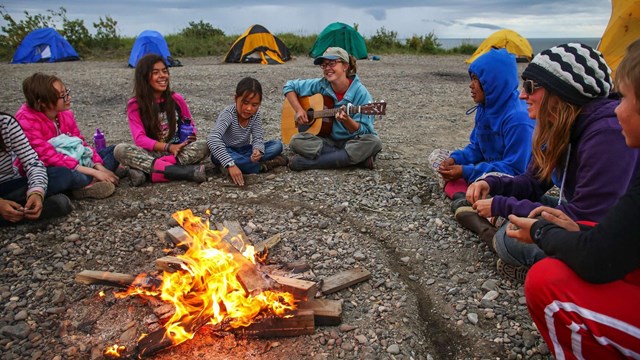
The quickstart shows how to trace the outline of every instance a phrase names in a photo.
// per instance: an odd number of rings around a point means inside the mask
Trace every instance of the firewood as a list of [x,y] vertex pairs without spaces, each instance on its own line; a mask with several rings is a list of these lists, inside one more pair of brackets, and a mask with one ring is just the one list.
[[307,301],[302,301],[297,304],[299,309],[309,309],[314,311],[315,325],[318,326],[331,326],[340,325],[342,318],[342,300],[320,299],[312,299]]
[[130,286],[135,280],[136,276],[128,274],[109,272],[88,270],[84,270],[76,275],[75,281],[82,284],[91,285],[104,285],[117,287],[121,287],[125,288]]
[[260,242],[254,246],[256,252],[259,253],[263,252],[264,250],[269,249],[273,247],[281,241],[281,235],[278,233],[265,240],[261,242]]
[[354,268],[349,270],[336,274],[324,279],[322,285],[321,290],[324,295],[333,293],[357,283],[371,279],[371,273],[363,268]]
[[267,317],[248,326],[239,328],[232,330],[233,333],[255,338],[278,337],[285,337],[314,334],[315,330],[314,323],[314,315],[313,310],[307,309],[303,309],[294,311],[291,317],[279,317],[273,316]]
[[191,246],[192,241],[193,241],[186,231],[181,227],[177,226],[170,229],[166,231],[166,236],[177,246],[181,248],[185,249]]
[[224,220],[222,223],[216,222],[215,225],[218,231],[222,231],[226,228],[228,232],[223,239],[229,243],[241,253],[245,250],[247,245],[251,245],[250,241],[248,238],[239,222],[237,221]]
[[181,269],[184,262],[180,258],[173,256],[165,256],[155,260],[156,269],[163,271],[170,272],[174,272]]
[[305,261],[297,261],[293,262],[288,262],[283,264],[285,268],[286,268],[292,271],[292,273],[302,273],[311,269],[311,267],[309,263]]
[[277,282],[280,286],[280,290],[293,294],[295,298],[301,300],[305,300],[314,298],[318,290],[318,284],[312,281],[291,278],[275,275],[268,275]]

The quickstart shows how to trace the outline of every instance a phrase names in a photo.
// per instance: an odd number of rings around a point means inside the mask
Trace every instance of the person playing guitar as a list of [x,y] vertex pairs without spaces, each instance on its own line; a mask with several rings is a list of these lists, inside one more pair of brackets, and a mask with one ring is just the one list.
[[323,55],[314,59],[314,64],[320,66],[323,72],[323,78],[287,81],[283,88],[283,92],[294,111],[296,124],[307,127],[314,119],[309,118],[298,97],[310,96],[316,94],[322,94],[325,99],[325,105],[332,102],[337,110],[329,136],[318,136],[310,132],[301,132],[291,136],[289,147],[296,154],[289,160],[289,168],[295,171],[319,169],[339,168],[356,165],[373,169],[375,157],[382,148],[382,144],[373,126],[373,115],[366,115],[362,113],[352,114],[351,107],[369,104],[373,99],[356,74],[356,60],[340,47],[329,47]]

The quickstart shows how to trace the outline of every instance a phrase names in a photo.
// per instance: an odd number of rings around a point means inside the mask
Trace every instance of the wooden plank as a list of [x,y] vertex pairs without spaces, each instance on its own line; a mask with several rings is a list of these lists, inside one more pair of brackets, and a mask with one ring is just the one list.
[[237,328],[231,331],[236,334],[240,334],[251,338],[286,337],[314,334],[315,331],[313,310],[307,309],[298,309],[289,317],[267,317],[246,327]]
[[173,256],[166,256],[155,260],[156,269],[163,271],[170,272],[170,273],[182,269],[182,264],[185,264],[182,260],[177,257]]
[[339,325],[342,320],[342,300],[320,299],[311,299],[307,301],[302,301],[297,304],[299,309],[309,309],[314,311],[315,325],[318,326],[332,326]]
[[167,237],[177,246],[181,248],[185,249],[191,246],[193,240],[191,238],[185,230],[181,227],[177,226],[170,229],[166,231]]
[[334,275],[324,279],[322,285],[321,290],[323,294],[330,294],[338,291],[355,284],[360,282],[365,281],[371,278],[371,273],[365,269],[358,267]]
[[265,240],[261,242],[260,242],[254,246],[256,253],[260,253],[267,249],[269,249],[273,247],[281,241],[281,234],[278,233]]
[[227,235],[222,238],[229,243],[241,253],[245,250],[247,245],[251,245],[250,241],[239,222],[234,220],[225,220],[221,223],[217,222],[215,224],[217,230],[222,231],[226,228],[228,231]]
[[318,290],[318,285],[316,282],[299,279],[290,278],[276,275],[268,275],[277,282],[280,286],[280,290],[293,294],[295,299],[300,300],[305,300],[314,298]]
[[110,272],[88,270],[84,270],[76,275],[75,281],[82,284],[91,285],[103,285],[119,287],[128,287],[133,283],[136,278],[134,275]]

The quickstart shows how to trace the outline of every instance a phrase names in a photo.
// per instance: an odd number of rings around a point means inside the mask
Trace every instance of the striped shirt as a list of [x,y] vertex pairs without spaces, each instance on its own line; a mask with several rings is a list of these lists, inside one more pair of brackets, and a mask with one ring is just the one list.
[[224,109],[220,114],[213,129],[212,129],[207,138],[207,143],[213,157],[219,161],[224,167],[233,161],[226,149],[227,147],[238,148],[250,144],[252,145],[253,150],[260,150],[263,154],[265,150],[264,139],[264,130],[262,126],[261,113],[259,110],[250,118],[246,127],[242,127],[239,123],[235,104]]
[[48,181],[46,169],[44,165],[39,159],[36,152],[33,150],[17,120],[8,114],[0,113],[0,135],[5,145],[5,150],[0,152],[0,183],[10,180],[16,179],[22,177],[13,163],[16,157],[24,167],[28,180],[28,185],[27,198],[32,192],[37,192],[44,196],[46,192]]

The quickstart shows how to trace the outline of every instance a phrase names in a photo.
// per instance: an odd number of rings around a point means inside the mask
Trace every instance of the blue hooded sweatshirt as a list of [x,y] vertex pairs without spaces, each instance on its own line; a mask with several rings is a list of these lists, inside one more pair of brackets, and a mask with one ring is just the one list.
[[468,183],[472,182],[482,175],[489,172],[498,172],[513,175],[524,173],[531,156],[531,145],[533,130],[535,123],[528,115],[525,102],[519,99],[518,87],[519,83],[517,66],[514,55],[509,53],[504,49],[492,49],[475,60],[469,67],[469,75],[475,74],[479,80],[485,96],[484,104],[477,104],[474,128],[470,136],[470,143],[464,149],[455,151],[450,155],[458,165],[462,165],[463,171],[463,177]]

